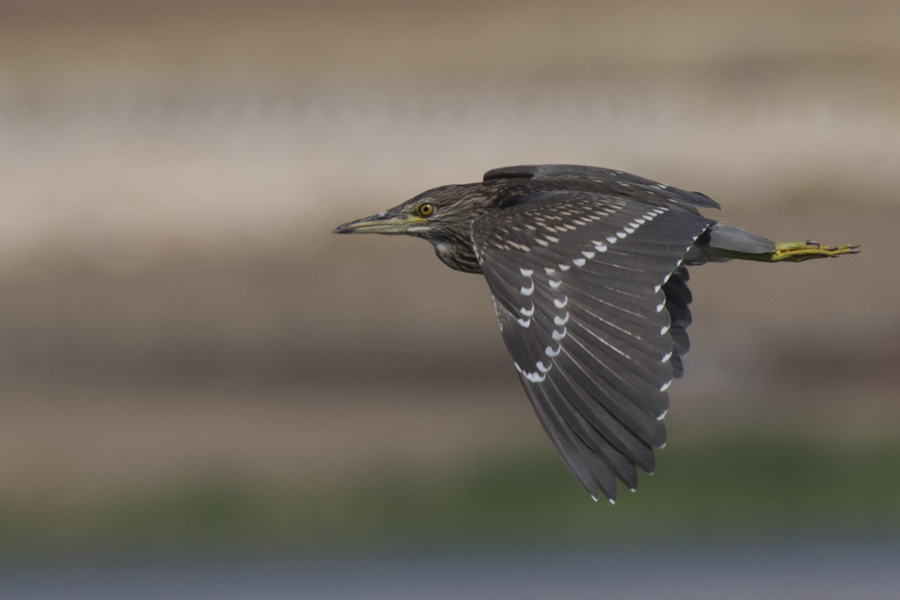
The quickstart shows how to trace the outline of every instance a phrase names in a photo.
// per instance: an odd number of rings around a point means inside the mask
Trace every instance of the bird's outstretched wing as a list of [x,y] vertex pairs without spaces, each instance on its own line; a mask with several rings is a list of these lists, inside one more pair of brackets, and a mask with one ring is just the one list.
[[499,179],[514,179],[561,180],[580,189],[597,193],[611,193],[623,196],[639,196],[644,199],[663,204],[674,204],[695,212],[700,208],[722,208],[719,204],[704,194],[686,191],[635,175],[617,170],[588,166],[560,164],[548,165],[522,165],[493,169],[485,173],[483,177],[484,181]]
[[616,475],[632,490],[637,486],[636,466],[652,473],[656,464],[652,450],[665,444],[666,432],[662,419],[668,408],[668,388],[673,377],[673,351],[672,324],[663,287],[682,278],[686,271],[677,271],[688,248],[714,221],[673,207],[655,206],[607,195],[567,191],[530,194],[520,204],[476,219],[471,232],[479,262],[490,287],[503,338],[534,408],[563,461],[594,498],[601,492],[613,501],[616,497]]

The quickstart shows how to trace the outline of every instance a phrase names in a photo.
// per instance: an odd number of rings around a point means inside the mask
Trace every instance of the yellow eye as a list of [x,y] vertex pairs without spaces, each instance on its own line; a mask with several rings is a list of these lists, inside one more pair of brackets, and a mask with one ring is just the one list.
[[417,210],[420,216],[424,217],[428,217],[432,215],[435,210],[435,206],[430,203],[424,203],[419,205]]

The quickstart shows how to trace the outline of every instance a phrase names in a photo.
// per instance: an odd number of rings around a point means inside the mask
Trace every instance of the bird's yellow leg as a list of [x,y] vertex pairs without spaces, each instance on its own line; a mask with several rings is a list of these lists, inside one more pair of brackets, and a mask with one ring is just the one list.
[[847,254],[853,254],[858,253],[857,246],[848,244],[835,247],[819,244],[812,240],[804,242],[797,242],[775,243],[776,248],[774,252],[764,255],[766,258],[762,259],[771,262],[779,262],[784,261],[799,262],[810,259],[832,257]]
[[748,253],[726,250],[720,252],[721,256],[730,259],[748,260],[764,262],[799,262],[811,259],[833,257],[845,254],[856,254],[858,246],[854,245],[843,245],[835,247],[820,244],[811,239],[805,242],[797,242],[775,243],[775,252],[763,253]]

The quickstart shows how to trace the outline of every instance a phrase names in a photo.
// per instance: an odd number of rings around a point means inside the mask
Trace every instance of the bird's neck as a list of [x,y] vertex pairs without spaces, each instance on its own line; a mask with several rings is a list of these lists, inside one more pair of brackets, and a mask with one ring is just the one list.
[[468,273],[480,273],[482,272],[473,248],[471,242],[463,243],[458,241],[436,240],[430,240],[434,248],[436,254],[441,261],[452,269]]

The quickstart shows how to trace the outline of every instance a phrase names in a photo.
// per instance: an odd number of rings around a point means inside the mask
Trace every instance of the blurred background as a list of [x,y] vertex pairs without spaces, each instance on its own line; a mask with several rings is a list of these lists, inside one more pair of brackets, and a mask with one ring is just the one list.
[[[741,597],[794,590],[796,597],[892,597],[900,553],[900,274],[895,257],[900,206],[900,4],[893,0],[483,1],[382,0],[0,0],[0,592],[11,597],[165,597],[541,597],[603,589],[620,596]],[[478,180],[489,167],[564,162],[617,168],[712,196],[726,208],[717,218],[781,241],[863,244],[859,256],[789,265],[727,264],[692,270],[694,323],[685,379],[670,389],[669,440],[656,473],[614,506],[593,503],[564,468],[540,429],[503,347],[484,280],[448,270],[418,239],[331,236],[334,226],[393,206],[432,186]]]

